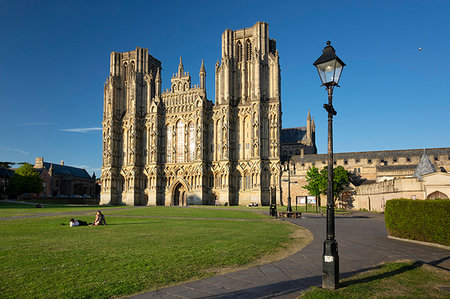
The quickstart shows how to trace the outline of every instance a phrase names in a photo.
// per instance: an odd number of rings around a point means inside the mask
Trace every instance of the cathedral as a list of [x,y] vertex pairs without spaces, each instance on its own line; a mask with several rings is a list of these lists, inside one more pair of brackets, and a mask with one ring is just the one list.
[[192,85],[190,73],[184,70],[181,57],[177,73],[173,75],[169,89],[161,91],[161,62],[149,54],[148,49],[141,48],[125,53],[111,52],[110,73],[106,81],[104,91],[103,132],[103,161],[101,181],[101,204],[152,205],[181,205],[200,204],[243,205],[254,202],[264,206],[281,199],[281,189],[280,139],[281,133],[280,72],[279,58],[275,40],[269,38],[268,23],[257,22],[253,27],[233,31],[228,28],[222,35],[222,56],[215,66],[215,101],[208,100],[206,90],[206,73],[203,60],[200,67],[198,85]]

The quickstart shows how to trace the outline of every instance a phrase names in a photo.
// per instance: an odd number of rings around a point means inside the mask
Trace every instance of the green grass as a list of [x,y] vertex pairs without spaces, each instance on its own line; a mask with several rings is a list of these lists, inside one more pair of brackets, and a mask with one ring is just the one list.
[[81,212],[101,210],[118,209],[127,208],[131,208],[124,206],[81,206],[53,205],[44,205],[43,208],[36,208],[34,204],[26,204],[16,203],[0,202],[0,217],[5,217],[20,216],[40,214],[55,213]]
[[450,283],[450,275],[448,271],[442,270],[418,263],[409,261],[409,262],[386,263],[373,270],[365,272],[349,278],[341,280],[341,287],[337,290],[326,290],[318,288],[314,288],[304,293],[301,298],[306,298],[369,298],[449,298],[449,292],[438,287],[448,287]]
[[229,209],[216,209],[197,207],[166,207],[162,206],[160,207],[145,207],[133,209],[122,210],[106,211],[107,215],[122,215],[145,216],[181,217],[215,218],[244,219],[271,219],[271,217],[255,211],[245,211]]
[[[68,222],[68,215],[32,218],[0,220],[0,293],[2,298],[105,298],[135,293],[213,275],[225,269],[242,266],[287,247],[293,242],[290,235],[294,230],[293,226],[281,221],[265,220],[255,221],[187,218],[183,219],[140,217],[125,217],[113,214],[119,211],[105,210],[108,225],[99,227],[92,226],[71,228],[67,225],[59,225]],[[160,216],[172,216],[183,212],[183,217],[206,217],[214,211],[215,218],[237,218],[258,219],[265,216],[255,213],[240,211],[157,207],[159,208],[139,208],[120,211],[129,215],[143,211],[149,215],[156,213]],[[78,219],[91,221],[80,209]],[[75,211],[70,207],[56,209],[60,211]]]

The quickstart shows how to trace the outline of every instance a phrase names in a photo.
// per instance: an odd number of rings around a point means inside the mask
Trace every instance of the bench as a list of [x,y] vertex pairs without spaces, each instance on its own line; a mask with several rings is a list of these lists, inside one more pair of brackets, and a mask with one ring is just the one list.
[[277,214],[277,218],[301,218],[301,212],[294,212],[282,211],[278,211]]

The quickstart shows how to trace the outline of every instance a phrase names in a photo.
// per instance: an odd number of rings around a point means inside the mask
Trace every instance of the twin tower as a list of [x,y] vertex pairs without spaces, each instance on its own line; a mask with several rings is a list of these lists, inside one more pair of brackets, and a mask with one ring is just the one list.
[[103,135],[103,161],[101,181],[101,204],[156,205],[223,204],[234,205],[254,202],[265,205],[280,200],[281,173],[280,158],[281,111],[280,92],[280,73],[279,58],[275,40],[269,39],[268,24],[258,21],[253,27],[234,31],[227,29],[222,35],[222,58],[215,64],[215,101],[208,100],[205,87],[206,73],[203,61],[199,72],[200,84],[192,86],[190,72],[185,72],[181,59],[177,72],[171,79],[171,87],[161,93],[161,62],[149,54],[147,49],[139,48],[133,51],[122,53],[113,52],[111,56],[110,73],[104,87]]

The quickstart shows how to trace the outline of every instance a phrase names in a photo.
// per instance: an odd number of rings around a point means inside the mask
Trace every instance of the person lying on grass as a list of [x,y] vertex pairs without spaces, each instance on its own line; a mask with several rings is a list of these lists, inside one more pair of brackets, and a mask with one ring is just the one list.
[[80,220],[76,220],[73,218],[71,219],[70,220],[70,224],[69,222],[70,227],[84,226],[88,226],[88,223],[84,221]]
[[104,216],[101,212],[100,210],[98,211],[97,212],[96,217],[94,223],[93,221],[93,225],[106,225],[105,217]]

